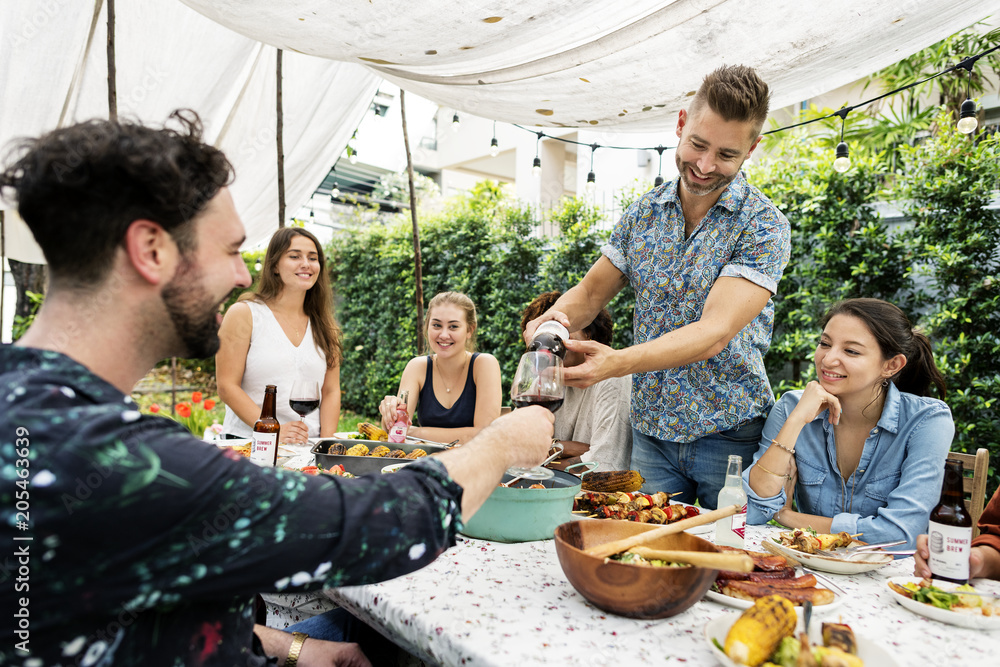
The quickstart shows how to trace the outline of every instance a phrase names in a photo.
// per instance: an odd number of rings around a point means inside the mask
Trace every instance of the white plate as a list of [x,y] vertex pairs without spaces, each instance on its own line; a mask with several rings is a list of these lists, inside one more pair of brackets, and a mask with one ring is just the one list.
[[[887,586],[889,592],[897,603],[916,614],[944,623],[973,629],[992,630],[1000,630],[1000,616],[984,616],[976,614],[943,609],[935,606],[914,600],[896,592]],[[950,582],[933,580],[931,585],[948,592],[953,592],[957,585]],[[906,583],[919,583],[922,579],[915,577],[895,577],[888,580],[898,585],[902,585]],[[992,601],[994,607],[1000,603]]]
[[358,431],[351,432],[337,432],[333,434],[333,439],[355,439],[351,437],[354,436],[361,435]]
[[[844,594],[842,590],[826,585],[829,583],[817,576],[817,588],[821,588],[833,590],[834,594],[834,601],[827,605],[813,605],[814,614],[824,614],[835,610],[841,607],[844,603],[848,596]],[[750,608],[754,603],[750,601],[732,597],[712,590],[711,589],[705,593],[705,598],[724,605],[742,609]]]
[[773,549],[805,566],[820,571],[839,574],[855,574],[875,570],[893,562],[894,558],[891,554],[865,553],[850,559],[840,559],[805,553],[777,543],[773,539],[778,533],[774,533],[766,538],[762,544],[762,548],[766,543],[768,548]]
[[[712,653],[720,664],[726,667],[741,667],[728,658],[723,651],[716,646],[712,639],[718,640],[719,645],[724,646],[726,637],[731,626],[739,618],[740,614],[730,613],[709,621],[704,627],[704,635]],[[857,627],[853,627],[858,647],[858,656],[868,667],[897,667],[897,664],[888,651],[857,633]],[[810,641],[815,645],[822,645],[822,636],[821,623],[814,620],[811,624],[809,633]],[[802,630],[802,620],[800,616],[795,631],[796,636]]]

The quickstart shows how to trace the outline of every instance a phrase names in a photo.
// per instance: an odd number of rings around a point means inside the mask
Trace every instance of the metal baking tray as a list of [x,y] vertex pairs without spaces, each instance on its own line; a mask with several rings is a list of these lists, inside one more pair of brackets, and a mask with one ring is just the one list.
[[400,449],[408,454],[419,448],[430,454],[443,451],[447,448],[440,445],[380,442],[367,440],[330,438],[318,441],[310,451],[315,455],[317,465],[325,469],[338,464],[343,465],[345,470],[357,476],[372,474],[380,474],[382,468],[389,465],[407,460],[387,457],[332,455],[328,453],[329,448],[337,444],[342,444],[347,448],[359,444],[367,445],[370,450],[380,445],[388,446],[391,450]]

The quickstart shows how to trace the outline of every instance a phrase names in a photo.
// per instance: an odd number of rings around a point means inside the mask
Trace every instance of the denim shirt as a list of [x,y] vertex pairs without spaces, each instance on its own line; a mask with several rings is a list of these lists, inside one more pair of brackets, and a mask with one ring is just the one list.
[[[795,494],[797,511],[832,518],[831,532],[861,533],[865,542],[873,543],[906,539],[908,548],[915,547],[916,537],[927,530],[930,512],[939,500],[946,458],[954,435],[954,426],[950,410],[943,401],[901,392],[891,383],[882,414],[866,440],[856,471],[846,481],[842,480],[837,460],[833,427],[829,424],[826,410],[803,428],[795,444],[795,459],[798,475]],[[754,525],[767,523],[785,504],[786,496],[784,489],[775,497],[760,497],[749,487],[749,472],[767,449],[800,399],[803,391],[791,391],[781,397],[767,419],[754,463],[743,473],[744,485],[748,498],[747,522]]]
[[[768,198],[747,183],[742,171],[728,186],[689,237],[685,231],[685,221],[678,192],[679,177],[650,191],[629,207],[616,226],[601,252],[623,273],[635,290],[634,343],[639,345],[699,320],[709,292],[719,277],[740,277],[775,294],[790,252],[790,228],[787,220]],[[763,361],[771,340],[775,305],[769,299],[762,312],[732,338],[719,355],[675,368],[632,375],[631,424],[641,432],[663,440],[687,443],[716,432],[732,430],[752,419],[766,415],[774,400]]]

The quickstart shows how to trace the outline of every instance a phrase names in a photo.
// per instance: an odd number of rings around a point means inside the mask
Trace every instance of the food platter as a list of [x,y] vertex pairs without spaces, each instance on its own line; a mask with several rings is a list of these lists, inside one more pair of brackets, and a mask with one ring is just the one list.
[[[724,645],[726,637],[730,628],[741,615],[737,613],[728,613],[709,621],[704,627],[704,636],[709,648],[719,664],[728,667],[742,667],[726,656],[715,644]],[[855,627],[855,633],[858,649],[858,656],[867,666],[876,667],[897,667],[897,663],[888,651],[872,641],[858,634]],[[815,645],[823,645],[821,623],[814,622],[810,624],[809,639]],[[802,631],[803,625],[800,615],[795,631],[796,635]]]
[[[856,574],[870,571],[880,568],[894,561],[893,555],[876,551],[859,554],[850,559],[829,557],[806,553],[775,542],[773,538],[778,533],[774,533],[761,541],[762,548],[819,571],[838,574]],[[854,544],[859,545],[863,542],[855,541]]]
[[[896,602],[913,613],[943,623],[972,629],[1000,631],[1000,616],[985,616],[975,613],[945,609],[911,599],[893,590],[887,586],[889,593]],[[895,577],[887,580],[901,586],[907,583],[918,583],[922,580],[917,577]],[[932,585],[947,592],[951,592],[956,588],[956,584],[937,580],[933,580]]]

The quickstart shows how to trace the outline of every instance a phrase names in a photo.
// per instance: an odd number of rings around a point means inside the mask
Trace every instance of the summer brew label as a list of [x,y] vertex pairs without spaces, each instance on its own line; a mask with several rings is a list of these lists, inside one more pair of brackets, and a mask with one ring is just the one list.
[[928,542],[930,552],[929,565],[933,575],[958,580],[967,580],[970,574],[969,565],[972,531],[972,527],[958,527],[945,525],[935,522],[930,522]]
[[251,452],[250,457],[251,461],[260,466],[267,467],[273,466],[275,459],[275,451],[277,447],[278,433],[262,433],[254,432],[251,447]]

